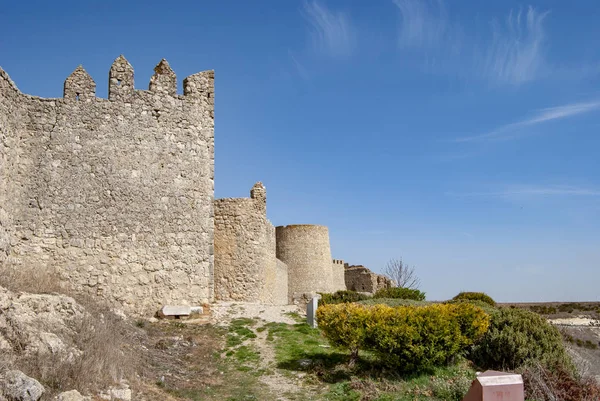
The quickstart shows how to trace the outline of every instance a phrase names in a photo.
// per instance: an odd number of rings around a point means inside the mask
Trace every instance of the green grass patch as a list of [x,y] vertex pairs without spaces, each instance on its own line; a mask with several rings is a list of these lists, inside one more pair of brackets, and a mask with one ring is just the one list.
[[227,348],[233,348],[238,346],[245,342],[246,340],[255,338],[257,337],[255,333],[247,326],[252,326],[256,324],[255,319],[241,318],[232,321],[228,329],[229,332],[227,336],[226,343]]

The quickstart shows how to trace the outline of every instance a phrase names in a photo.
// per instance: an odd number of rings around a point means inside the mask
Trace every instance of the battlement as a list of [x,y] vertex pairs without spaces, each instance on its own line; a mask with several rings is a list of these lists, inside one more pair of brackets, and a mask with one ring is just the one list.
[[344,266],[342,265],[344,265],[344,261],[342,260],[333,259],[333,264],[340,265]]
[[214,172],[214,71],[204,71],[184,78],[184,95],[177,95],[177,77],[166,60],[160,60],[146,90],[135,90],[133,66],[120,55],[112,64],[108,73],[108,100],[96,97],[97,83],[80,64],[64,81],[63,98],[45,99],[21,93],[5,71],[0,70],[0,159],[4,162],[0,182],[0,254],[0,262],[12,266],[60,272],[62,280],[78,292],[98,295],[132,313],[151,313],[166,303],[199,304],[213,300]]
[[[151,78],[147,90],[135,89],[134,80],[134,70],[132,66],[124,56],[120,55],[110,67],[108,81],[108,100],[129,103],[140,97],[147,95],[176,98],[184,100],[195,100],[200,99],[205,100],[206,105],[214,106],[214,70],[207,70],[186,77],[183,81],[183,96],[177,94],[177,77],[167,61],[163,58],[154,69],[154,74]],[[81,101],[85,103],[104,100],[96,97],[96,82],[80,64],[64,81],[63,97],[64,101]],[[31,95],[22,94],[6,72],[0,67],[0,88],[7,87],[27,97],[45,100]]]

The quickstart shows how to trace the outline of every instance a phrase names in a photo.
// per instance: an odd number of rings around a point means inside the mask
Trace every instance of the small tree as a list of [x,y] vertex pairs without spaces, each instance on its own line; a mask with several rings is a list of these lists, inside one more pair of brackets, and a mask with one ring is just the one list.
[[387,263],[384,274],[391,279],[395,281],[396,286],[404,288],[414,289],[418,289],[420,285],[420,280],[417,276],[415,272],[415,268],[403,263],[402,259],[392,259]]

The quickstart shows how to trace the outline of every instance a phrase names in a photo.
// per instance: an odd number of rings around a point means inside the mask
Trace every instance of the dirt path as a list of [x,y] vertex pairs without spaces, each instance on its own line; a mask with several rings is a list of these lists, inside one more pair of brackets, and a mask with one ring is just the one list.
[[300,377],[295,379],[284,375],[279,371],[275,357],[274,342],[267,340],[268,330],[260,332],[256,332],[257,336],[254,340],[253,343],[261,356],[260,363],[261,368],[267,369],[268,374],[260,377],[260,381],[269,387],[272,393],[278,395],[278,401],[293,401],[286,396],[297,392],[300,385]]

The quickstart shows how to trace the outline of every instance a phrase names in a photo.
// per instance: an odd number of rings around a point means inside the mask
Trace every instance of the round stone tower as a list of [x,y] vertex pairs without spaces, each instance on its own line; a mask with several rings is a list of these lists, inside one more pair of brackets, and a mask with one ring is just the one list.
[[333,288],[332,269],[332,263],[328,227],[315,225],[289,225],[276,227],[276,250],[277,258],[288,265],[288,294],[291,301],[295,293],[322,292],[331,292]]

